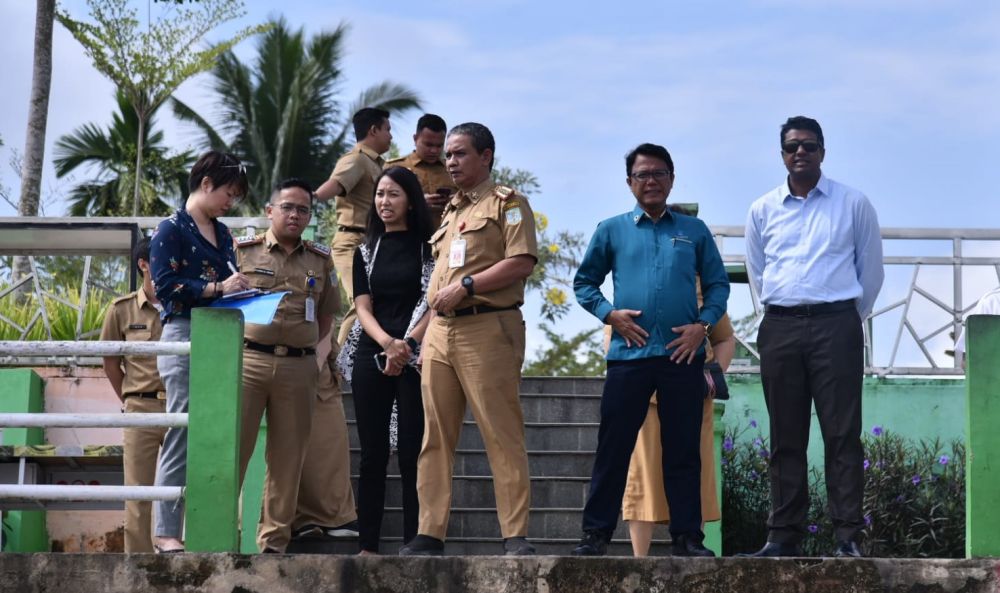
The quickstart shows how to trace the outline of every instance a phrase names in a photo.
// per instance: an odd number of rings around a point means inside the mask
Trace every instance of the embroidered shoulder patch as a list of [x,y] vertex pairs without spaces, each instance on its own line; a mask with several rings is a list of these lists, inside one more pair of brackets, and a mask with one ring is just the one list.
[[514,225],[519,224],[522,220],[521,210],[518,208],[510,208],[505,210],[505,218],[508,225]]
[[514,195],[515,191],[514,189],[507,186],[497,185],[494,190],[498,197],[503,201],[505,201],[513,195]]

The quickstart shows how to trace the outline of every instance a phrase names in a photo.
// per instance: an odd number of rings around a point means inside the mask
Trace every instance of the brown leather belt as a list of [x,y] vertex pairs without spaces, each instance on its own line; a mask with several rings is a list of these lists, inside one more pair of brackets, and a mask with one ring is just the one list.
[[299,348],[282,345],[267,345],[245,340],[244,343],[245,348],[256,351],[282,357],[299,357],[311,355],[315,355],[315,348]]

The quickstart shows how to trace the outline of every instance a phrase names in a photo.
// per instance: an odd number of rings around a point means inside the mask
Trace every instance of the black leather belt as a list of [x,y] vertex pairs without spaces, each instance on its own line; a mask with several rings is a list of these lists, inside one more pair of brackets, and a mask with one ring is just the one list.
[[362,227],[342,226],[338,226],[338,231],[344,232],[365,233],[366,229]]
[[152,392],[139,392],[125,393],[122,397],[127,398],[134,397],[144,399],[159,399],[159,392],[154,391]]
[[494,307],[486,305],[478,305],[456,310],[448,314],[442,314],[446,317],[458,317],[505,311],[519,309],[519,305],[515,305],[504,307]]
[[310,355],[315,355],[315,348],[299,348],[282,345],[267,345],[245,340],[244,343],[245,348],[256,351],[282,357],[300,357]]
[[794,306],[766,305],[765,312],[769,314],[799,317],[806,317],[827,314],[849,310],[855,308],[855,300],[843,300],[835,302],[802,305]]

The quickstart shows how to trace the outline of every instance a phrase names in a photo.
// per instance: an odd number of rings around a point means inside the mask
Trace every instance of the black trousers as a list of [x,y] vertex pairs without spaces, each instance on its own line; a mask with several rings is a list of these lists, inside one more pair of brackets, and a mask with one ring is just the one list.
[[408,542],[417,534],[419,511],[416,485],[417,463],[424,431],[424,418],[419,373],[408,365],[400,376],[386,376],[374,366],[373,352],[358,348],[352,379],[353,399],[361,452],[358,486],[358,505],[359,543],[362,550],[378,552],[385,501],[387,466],[390,454],[389,445],[390,419],[394,401],[398,409],[398,433],[397,450],[402,489],[403,525],[403,542]]
[[703,373],[704,355],[699,355],[690,365],[671,362],[667,356],[625,361],[609,361],[601,403],[601,417],[596,455],[589,492],[583,515],[583,530],[601,530],[609,539],[615,529],[621,508],[629,464],[639,430],[645,419],[651,397],[656,391],[658,417],[661,424],[661,444],[664,451],[662,466],[665,493],[671,512],[670,532],[674,535],[684,534],[701,539],[700,456],[700,433],[706,387]]
[[810,427],[811,408],[814,402],[824,442],[825,456],[825,475],[830,512],[837,540],[855,540],[864,526],[862,511],[864,477],[861,435],[861,402],[864,366],[864,349],[862,321],[853,306],[845,310],[817,315],[799,316],[767,312],[758,331],[758,344],[761,361],[761,378],[770,420],[770,476],[772,509],[768,520],[769,542],[795,544],[804,537],[809,503],[807,449]]

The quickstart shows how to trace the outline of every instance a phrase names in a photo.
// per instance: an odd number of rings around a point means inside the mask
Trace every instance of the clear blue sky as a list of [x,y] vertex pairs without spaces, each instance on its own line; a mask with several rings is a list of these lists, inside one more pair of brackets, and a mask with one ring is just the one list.
[[[700,202],[702,217],[710,224],[742,225],[750,201],[782,181],[784,171],[779,157],[778,126],[788,115],[805,114],[820,120],[827,138],[826,174],[863,190],[876,206],[883,227],[996,227],[1000,206],[992,175],[1000,154],[1000,4],[984,1],[887,0],[597,3],[517,1],[473,2],[384,2],[287,0],[279,4],[252,0],[244,23],[260,22],[280,12],[291,24],[315,31],[350,22],[343,94],[349,100],[365,87],[385,79],[403,82],[420,91],[427,110],[441,114],[451,124],[474,119],[492,128],[503,164],[534,171],[543,186],[532,205],[548,215],[553,227],[589,233],[598,220],[631,208],[633,200],[625,185],[623,154],[638,142],[651,141],[667,145],[676,163],[677,179],[671,200]],[[76,43],[57,24],[45,185],[57,194],[69,188],[52,178],[51,142],[85,122],[108,123],[113,106],[111,85],[94,71]],[[10,147],[23,147],[30,77],[34,3],[20,0],[0,5],[6,35],[0,37],[4,91],[0,95],[0,182],[16,191],[17,180],[6,165]],[[182,86],[181,97],[204,106],[203,78]],[[414,117],[396,120],[397,142],[406,151]],[[169,140],[182,147],[192,136],[164,118]],[[61,2],[76,16],[86,14],[82,0]],[[591,324],[581,311],[568,326]],[[62,214],[63,206],[54,202],[47,214]],[[0,215],[10,215],[10,208],[0,203]],[[238,50],[250,54],[252,40]]]

